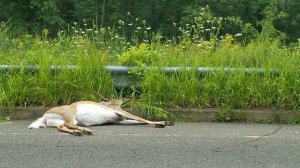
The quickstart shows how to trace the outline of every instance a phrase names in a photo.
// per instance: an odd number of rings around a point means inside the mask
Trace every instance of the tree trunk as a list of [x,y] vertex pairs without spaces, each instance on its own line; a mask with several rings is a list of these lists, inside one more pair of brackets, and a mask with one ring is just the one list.
[[96,17],[95,22],[96,26],[98,29],[99,21],[99,12],[100,4],[100,0],[96,0],[96,14],[95,19]]
[[102,9],[101,21],[100,28],[102,28],[106,25],[104,25],[105,23],[106,9],[106,0],[103,0]]
[[156,4],[155,0],[152,0],[151,3],[151,26],[154,30],[155,29],[157,24],[156,17]]

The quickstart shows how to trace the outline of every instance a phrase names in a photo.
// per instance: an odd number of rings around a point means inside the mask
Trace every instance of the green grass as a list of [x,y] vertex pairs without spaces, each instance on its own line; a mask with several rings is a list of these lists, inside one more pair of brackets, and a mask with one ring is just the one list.
[[[18,72],[11,72],[3,73],[0,77],[0,103],[7,106],[22,105],[52,105],[61,102],[67,103],[83,99],[100,100],[99,94],[105,97],[113,97],[114,93],[114,89],[112,86],[112,82],[109,74],[102,69],[105,64],[106,56],[98,50],[91,47],[88,48],[84,46],[65,46],[59,41],[52,41],[52,42],[34,39],[33,40],[31,45],[24,48],[18,49],[17,46],[3,52],[1,64],[18,65],[22,67],[25,65],[35,65],[39,67],[39,71],[35,74],[28,75],[23,68]],[[75,65],[79,67],[78,69],[70,71],[65,68],[53,74],[49,69],[49,65]],[[9,59],[4,59],[8,57]]]
[[[168,114],[155,108],[152,114],[150,108],[171,106],[190,107],[216,107],[224,109],[237,108],[244,109],[258,107],[265,107],[283,109],[300,109],[300,83],[299,76],[300,54],[300,44],[290,48],[282,47],[278,39],[261,41],[255,40],[245,45],[234,40],[233,36],[227,35],[218,42],[211,40],[194,43],[187,39],[182,39],[177,43],[168,40],[160,41],[160,37],[152,32],[140,38],[152,39],[152,43],[143,42],[138,43],[136,38],[134,43],[129,44],[125,43],[125,35],[112,39],[118,30],[106,30],[101,33],[83,35],[61,34],[57,38],[49,40],[46,36],[36,37],[28,35],[18,38],[10,38],[2,33],[0,37],[0,64],[17,65],[23,67],[27,65],[34,65],[39,66],[39,71],[35,74],[28,74],[23,68],[19,72],[14,71],[2,73],[0,77],[0,106],[48,105],[65,104],[80,100],[100,100],[102,96],[108,98],[115,98],[122,95],[140,103],[141,107],[140,111],[146,115],[151,115],[166,118]],[[123,65],[143,67],[148,66],[164,67],[168,66],[189,67],[193,68],[200,67],[218,67],[222,70],[200,76],[196,70],[186,71],[166,74],[161,71],[147,71],[137,70],[129,73],[139,81],[138,85],[132,87],[133,91],[128,94],[117,92],[113,86],[110,74],[102,68],[106,65]],[[263,68],[266,73],[262,76],[256,73],[248,74],[243,72],[227,73],[221,69],[228,68],[250,68]],[[64,68],[54,74],[49,69],[49,65],[75,65],[80,68],[71,71]],[[276,76],[269,73],[272,68],[278,68],[279,72]]]

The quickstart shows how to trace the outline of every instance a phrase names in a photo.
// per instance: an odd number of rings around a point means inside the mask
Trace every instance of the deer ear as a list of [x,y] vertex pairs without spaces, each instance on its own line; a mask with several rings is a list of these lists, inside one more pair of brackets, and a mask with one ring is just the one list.
[[121,106],[122,105],[124,101],[120,99],[113,99],[109,101],[109,104],[117,106]]

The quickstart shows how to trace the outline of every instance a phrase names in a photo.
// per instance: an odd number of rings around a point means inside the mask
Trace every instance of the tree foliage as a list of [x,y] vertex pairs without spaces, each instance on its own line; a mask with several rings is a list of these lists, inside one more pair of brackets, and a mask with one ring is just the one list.
[[231,31],[230,33],[242,32],[244,26],[253,27],[258,31],[262,30],[260,22],[266,15],[264,11],[271,2],[275,2],[274,11],[277,17],[272,21],[275,25],[275,28],[287,34],[289,40],[296,41],[300,34],[300,13],[299,15],[300,4],[299,0],[207,0],[142,0],[138,1],[134,0],[42,0],[0,0],[0,21],[5,22],[10,20],[11,32],[16,35],[24,33],[36,33],[45,28],[49,29],[50,33],[55,36],[59,29],[65,29],[69,26],[84,19],[98,26],[113,26],[120,20],[125,20],[129,18],[127,14],[129,12],[131,17],[141,20],[146,20],[153,30],[159,31],[166,35],[174,35],[175,31],[173,23],[181,24],[189,22],[193,22],[195,17],[199,14],[199,9],[203,8],[208,5],[213,14],[213,16],[227,18],[226,29]]

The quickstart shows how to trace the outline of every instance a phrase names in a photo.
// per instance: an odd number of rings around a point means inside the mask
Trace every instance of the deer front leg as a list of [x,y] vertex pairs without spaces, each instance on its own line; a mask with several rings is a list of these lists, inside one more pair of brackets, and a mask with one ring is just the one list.
[[160,122],[150,121],[145,119],[134,115],[120,108],[120,109],[117,110],[119,111],[115,111],[120,115],[123,116],[123,117],[138,121],[138,122],[148,124],[154,126],[156,128],[164,128],[166,126],[171,126],[174,124],[170,121],[158,121]]

